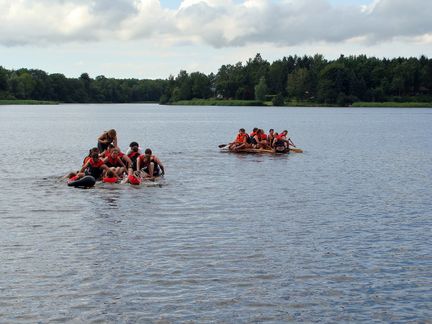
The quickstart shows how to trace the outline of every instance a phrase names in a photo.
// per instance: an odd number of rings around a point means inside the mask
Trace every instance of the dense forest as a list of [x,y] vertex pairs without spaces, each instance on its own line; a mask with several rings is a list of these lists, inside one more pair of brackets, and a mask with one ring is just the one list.
[[31,69],[8,70],[0,66],[0,99],[26,99],[52,101],[71,103],[109,103],[158,102],[165,104],[182,100],[215,98],[220,99],[233,99],[263,101],[272,101],[274,105],[282,105],[287,101],[293,100],[333,105],[348,105],[358,101],[367,102],[403,101],[408,102],[432,102],[432,60],[424,56],[413,58],[380,59],[363,55],[346,57],[342,55],[337,60],[326,60],[322,55],[306,56],[288,56],[270,63],[259,54],[243,63],[230,64],[221,66],[216,74],[212,73],[208,75],[198,72],[180,71],[178,75],[162,80],[115,79],[98,76],[93,79],[85,72],[78,78],[68,78],[59,73],[49,74],[43,71]]

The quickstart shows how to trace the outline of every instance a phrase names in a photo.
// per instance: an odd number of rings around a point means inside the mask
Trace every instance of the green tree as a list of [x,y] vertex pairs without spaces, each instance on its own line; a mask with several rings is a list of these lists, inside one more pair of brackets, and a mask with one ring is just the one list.
[[8,74],[7,70],[0,66],[0,92],[9,90],[8,89]]
[[287,91],[289,98],[293,97],[298,99],[303,100],[309,97],[309,71],[305,68],[299,68],[293,72],[288,75],[287,87]]
[[255,99],[259,101],[264,101],[268,90],[267,87],[266,82],[264,77],[261,77],[258,84],[255,87]]
[[194,72],[190,74],[191,90],[191,97],[194,98],[204,98],[202,99],[210,98],[212,94],[211,88],[211,84],[210,80],[205,74],[198,72]]
[[91,86],[92,80],[89,76],[88,73],[82,73],[80,77],[79,78],[80,84],[81,98],[82,102],[89,102],[91,97]]
[[[189,75],[185,70],[181,70],[178,75],[176,79],[175,78],[176,87],[178,90],[178,95],[176,92],[176,97],[178,97],[178,100],[187,100],[192,99],[192,84],[191,79]],[[173,96],[174,98],[174,93]]]
[[349,83],[349,78],[344,64],[340,62],[336,61],[325,66],[320,73],[320,77],[318,87],[318,101],[326,103],[335,104],[338,100],[338,98],[341,98],[348,93]]
[[31,95],[33,91],[35,84],[31,75],[27,71],[19,70],[12,74],[9,80],[9,85],[12,93],[16,98],[21,99],[31,99]]
[[221,95],[225,98],[235,98],[239,87],[243,84],[244,76],[243,78],[244,72],[243,67],[241,62],[236,63],[238,64],[232,65],[222,65],[215,77],[214,84],[217,93]]
[[274,94],[278,93],[285,94],[287,93],[286,90],[288,71],[286,64],[281,60],[277,60],[270,65],[268,73],[267,84],[269,88],[269,93]]

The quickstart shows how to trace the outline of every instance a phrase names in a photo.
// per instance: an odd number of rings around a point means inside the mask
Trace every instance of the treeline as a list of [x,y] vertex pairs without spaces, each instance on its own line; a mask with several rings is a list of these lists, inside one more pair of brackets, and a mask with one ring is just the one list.
[[68,103],[119,103],[155,101],[157,102],[166,90],[167,80],[112,79],[102,76],[98,76],[94,79],[90,78],[88,74],[84,73],[78,78],[68,78],[61,74],[48,74],[42,70],[24,69],[10,71],[0,67],[0,99],[38,100],[63,102]]
[[259,101],[272,100],[274,105],[282,105],[287,101],[299,101],[344,106],[358,101],[367,102],[383,102],[387,101],[408,102],[432,102],[432,60],[425,57],[412,58],[379,59],[374,57],[358,56],[341,56],[335,60],[327,60],[321,55],[297,57],[291,56],[269,63],[258,54],[244,63],[229,64],[221,66],[216,74],[212,73],[208,75],[198,72],[181,71],[176,77],[172,76],[164,80],[115,79],[99,76],[92,80],[86,72],[78,78],[67,78],[61,74],[48,74],[42,71],[22,69],[13,72],[0,67],[0,99],[21,99],[50,100],[64,102],[115,102],[113,103],[156,101],[163,103],[170,103],[183,100],[216,98],[221,99],[254,100]]

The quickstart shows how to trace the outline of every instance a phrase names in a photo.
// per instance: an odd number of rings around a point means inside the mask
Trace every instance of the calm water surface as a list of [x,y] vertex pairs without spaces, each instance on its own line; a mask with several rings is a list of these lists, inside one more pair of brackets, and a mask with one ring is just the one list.
[[[1,153],[0,160],[0,323],[73,322],[100,323],[168,322],[277,323],[290,322],[426,322],[432,318],[432,168],[432,109],[377,109],[222,107],[169,107],[153,105],[61,105],[57,106],[0,106]],[[131,141],[137,141],[144,147],[151,147],[165,164],[167,173],[164,182],[139,187],[106,185],[87,190],[69,188],[59,178],[70,170],[77,169],[89,148],[95,146],[98,135],[109,128],[117,128],[120,146],[125,149]],[[250,129],[255,126],[289,130],[293,141],[306,152],[287,156],[249,156],[220,153],[217,146],[233,139],[239,127]]]

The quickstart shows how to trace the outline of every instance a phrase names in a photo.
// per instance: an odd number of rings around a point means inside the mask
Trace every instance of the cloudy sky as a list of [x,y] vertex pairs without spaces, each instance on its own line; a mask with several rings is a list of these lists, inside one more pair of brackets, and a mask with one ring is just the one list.
[[259,53],[270,62],[288,55],[311,55],[319,53],[332,60],[340,55],[365,54],[369,56],[386,57],[432,55],[432,1],[426,0],[198,0],[0,0],[0,65],[8,69],[17,69],[22,67],[41,69],[49,73],[62,73],[69,77],[77,77],[85,71],[92,77],[100,75],[118,78],[166,78],[171,74],[176,76],[181,69],[189,71],[216,72],[221,65],[243,62]]

